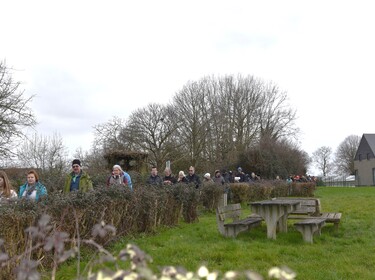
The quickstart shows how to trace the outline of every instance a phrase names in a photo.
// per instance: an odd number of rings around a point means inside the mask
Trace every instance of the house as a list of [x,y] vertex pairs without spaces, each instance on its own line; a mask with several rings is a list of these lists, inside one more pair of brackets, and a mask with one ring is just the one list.
[[355,175],[356,181],[356,186],[375,186],[375,134],[363,134],[358,147],[354,160]]

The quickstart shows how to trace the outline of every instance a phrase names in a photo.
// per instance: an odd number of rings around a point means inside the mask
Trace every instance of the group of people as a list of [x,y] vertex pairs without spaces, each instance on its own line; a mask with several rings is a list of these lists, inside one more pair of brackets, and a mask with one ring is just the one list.
[[[13,188],[9,179],[5,172],[0,170],[0,201],[6,201],[21,198],[29,199],[35,201],[39,201],[40,198],[47,195],[47,189],[39,180],[39,174],[34,170],[27,171],[26,183],[19,187],[18,195]],[[63,190],[64,194],[75,191],[86,192],[93,189],[93,184],[91,179],[87,172],[82,169],[81,161],[75,158],[72,162],[72,171],[66,175]],[[107,180],[107,186],[116,185],[128,186],[132,191],[133,187],[130,175],[126,172],[118,165],[114,165],[111,174]]]
[[[195,172],[195,168],[191,165],[188,170],[188,174],[181,170],[176,177],[172,175],[171,168],[165,168],[164,175],[159,177],[157,167],[151,167],[151,173],[145,183],[151,185],[171,185],[179,183],[192,184],[198,189],[203,184],[210,182],[216,183],[223,186],[225,183],[244,182],[259,180],[259,177],[253,173],[249,176],[243,172],[240,166],[235,174],[231,171],[222,174],[220,170],[215,170],[213,178],[210,173],[205,173],[202,180]],[[18,195],[12,187],[9,179],[4,171],[0,171],[0,199],[7,199],[25,198],[37,201],[42,197],[47,195],[47,189],[39,180],[39,174],[34,170],[30,170],[27,174],[26,183],[19,187]],[[66,193],[77,191],[86,192],[93,189],[93,184],[91,178],[82,168],[81,161],[75,158],[72,162],[72,171],[66,175],[63,192]],[[113,166],[112,171],[106,182],[107,186],[125,186],[133,190],[132,180],[129,174],[121,168],[121,166],[117,164]]]
[[36,201],[37,201],[43,196],[47,195],[47,190],[45,186],[39,182],[39,178],[38,174],[35,170],[31,170],[27,172],[26,183],[19,187],[19,193],[17,194],[14,190],[7,175],[4,171],[0,171],[0,200],[5,201],[13,199],[22,198],[30,199]]
[[164,171],[164,176],[158,175],[157,167],[151,167],[151,174],[147,179],[145,183],[151,185],[172,185],[178,183],[194,184],[197,189],[203,184],[211,182],[216,183],[220,185],[224,185],[226,183],[235,182],[228,179],[226,180],[222,174],[220,170],[215,170],[213,178],[210,173],[205,173],[202,180],[195,172],[195,168],[191,165],[188,170],[188,174],[185,175],[185,172],[181,170],[176,177],[172,176],[172,172],[170,168],[167,167]]
[[[45,186],[39,181],[39,176],[36,170],[31,170],[27,172],[25,185],[20,185],[18,195],[13,188],[9,179],[7,175],[4,171],[0,171],[0,200],[3,201],[13,200],[19,198],[24,198],[35,201],[39,201],[43,196],[47,196],[47,190]],[[85,192],[93,188],[92,182],[88,174],[81,169],[81,164],[80,160],[76,159],[72,163],[72,172],[66,175],[66,177],[63,191],[66,193],[72,191],[79,190]]]
[[[82,168],[81,161],[78,159],[74,159],[72,163],[72,170],[66,177],[63,192],[66,193],[77,191],[86,192],[93,189],[93,184],[90,177]],[[117,164],[113,166],[111,174],[107,179],[106,186],[126,186],[133,190],[132,180],[129,174],[121,168],[121,166]]]
[[185,184],[193,183],[197,189],[201,186],[201,182],[200,177],[196,174],[195,173],[195,168],[192,166],[189,167],[189,174],[185,175],[184,171],[179,171],[177,178],[173,176],[172,173],[171,169],[167,167],[164,171],[164,175],[162,178],[158,173],[157,167],[153,166],[151,169],[151,173],[149,177],[147,179],[145,183],[151,185],[155,185],[160,186],[164,184],[165,185],[172,185],[178,183],[187,183]]

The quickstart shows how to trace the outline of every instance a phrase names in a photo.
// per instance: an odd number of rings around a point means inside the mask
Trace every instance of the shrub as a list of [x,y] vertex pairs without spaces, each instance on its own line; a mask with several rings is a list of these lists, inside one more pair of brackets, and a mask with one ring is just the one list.
[[[196,209],[199,201],[199,193],[195,188],[187,185],[158,187],[146,186],[137,186],[132,193],[129,188],[117,187],[108,187],[96,188],[88,193],[74,192],[66,195],[56,192],[49,194],[47,198],[37,203],[30,202],[24,199],[0,207],[0,238],[5,240],[5,248],[10,257],[18,255],[25,251],[25,241],[28,237],[25,229],[34,224],[44,214],[48,214],[53,225],[52,232],[62,231],[67,233],[72,241],[76,238],[89,238],[95,225],[102,221],[113,226],[117,229],[117,235],[121,236],[143,232],[151,232],[160,226],[172,226],[178,224],[181,214],[186,222],[195,222],[198,218]],[[102,239],[103,244],[110,240]],[[8,267],[8,273],[12,267]]]
[[293,196],[310,197],[314,196],[315,187],[315,183],[309,182],[304,183],[294,182],[289,185],[284,181],[263,180],[258,182],[246,183],[238,183],[230,184],[233,202],[238,203],[261,200],[269,199],[273,197],[282,197]]
[[[94,225],[90,239],[83,239],[79,237],[73,240],[69,239],[69,233],[58,231],[52,231],[51,217],[47,215],[42,215],[38,222],[33,226],[28,227],[26,231],[28,234],[29,238],[26,242],[31,246],[25,246],[26,250],[21,255],[17,256],[19,263],[14,270],[14,274],[5,275],[4,270],[0,271],[0,276],[10,279],[14,277],[18,279],[33,279],[37,280],[41,279],[41,275],[38,269],[40,262],[33,259],[33,253],[36,251],[41,251],[43,255],[49,255],[53,261],[50,271],[52,279],[55,279],[57,268],[59,264],[64,262],[69,258],[78,255],[81,248],[80,245],[74,246],[70,249],[66,249],[66,243],[70,242],[76,244],[84,244],[94,248],[98,251],[98,260],[88,264],[88,269],[83,270],[88,272],[87,278],[77,269],[77,279],[175,279],[192,279],[190,280],[211,279],[213,280],[220,279],[232,280],[237,279],[260,280],[264,278],[259,274],[252,271],[239,272],[235,271],[229,271],[222,274],[216,271],[211,272],[204,266],[200,267],[196,272],[190,272],[181,267],[166,266],[161,269],[160,277],[148,267],[148,263],[153,260],[135,245],[129,244],[116,255],[113,255],[94,240],[115,234],[116,230],[113,226],[107,225],[102,221],[101,223]],[[287,267],[282,269],[275,267],[269,270],[268,277],[279,279],[294,279],[297,275]],[[8,254],[3,250],[2,246],[4,242],[0,239],[0,264],[3,268],[11,265],[17,258],[10,259]],[[121,269],[124,263],[128,263],[128,269]],[[99,272],[93,272],[94,265],[99,268]],[[78,268],[80,267],[78,258]]]
[[228,186],[219,185],[213,182],[211,183],[206,183],[202,185],[201,192],[200,201],[205,208],[207,210],[211,211],[215,210],[223,199],[223,194],[224,194],[227,187]]

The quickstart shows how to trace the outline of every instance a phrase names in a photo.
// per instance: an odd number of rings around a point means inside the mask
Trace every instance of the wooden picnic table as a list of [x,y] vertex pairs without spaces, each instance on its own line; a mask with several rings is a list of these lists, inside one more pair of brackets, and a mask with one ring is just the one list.
[[266,223],[267,229],[267,237],[269,238],[276,239],[276,233],[277,225],[279,225],[280,232],[287,232],[287,222],[288,214],[297,210],[301,207],[301,202],[297,200],[279,199],[271,199],[267,200],[252,202],[250,204],[252,212],[262,217]]

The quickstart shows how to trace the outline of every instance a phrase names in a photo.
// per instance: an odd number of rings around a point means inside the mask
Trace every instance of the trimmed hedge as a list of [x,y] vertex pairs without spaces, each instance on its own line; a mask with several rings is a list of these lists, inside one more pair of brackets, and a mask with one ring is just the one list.
[[[50,193],[47,198],[36,203],[22,199],[12,203],[0,206],[0,238],[5,241],[3,250],[8,254],[10,258],[21,255],[30,247],[30,239],[25,229],[32,226],[37,226],[37,221],[45,214],[50,216],[52,227],[49,232],[64,232],[68,233],[73,246],[77,239],[92,239],[93,228],[98,224],[103,223],[116,228],[116,237],[145,232],[154,232],[159,226],[176,226],[180,220],[191,223],[198,221],[198,209],[200,205],[209,211],[214,211],[222,201],[224,192],[228,194],[229,203],[241,203],[281,196],[313,196],[315,185],[310,183],[295,183],[288,185],[282,181],[263,181],[255,184],[241,183],[219,186],[213,183],[204,184],[198,191],[193,185],[179,184],[172,186],[157,187],[137,185],[132,192],[129,188],[117,187],[97,187],[92,191],[85,193],[76,192],[68,194],[64,194],[57,192]],[[52,263],[52,258],[41,250],[36,253],[36,259],[43,259],[43,266],[48,269]],[[19,263],[19,259],[12,264],[1,268],[0,278],[10,278],[13,268]],[[105,244],[110,241],[110,237],[100,239],[101,244]]]
[[[181,185],[160,187],[146,186],[138,186],[132,193],[128,188],[118,187],[108,187],[97,188],[87,193],[74,192],[69,194],[53,193],[48,195],[47,199],[35,203],[22,199],[10,204],[0,206],[0,239],[4,240],[5,250],[10,258],[21,254],[25,252],[29,243],[25,229],[31,226],[35,226],[42,215],[47,214],[51,217],[52,231],[68,232],[70,239],[75,240],[78,236],[82,239],[92,239],[92,230],[96,224],[103,222],[116,228],[117,236],[121,236],[143,232],[152,232],[159,226],[173,226],[177,224],[182,216],[186,222],[192,222],[197,220],[198,191],[192,185]],[[12,266],[1,270],[0,277],[11,272]],[[101,240],[102,244],[109,240]],[[48,263],[48,259],[44,258],[44,262]]]

